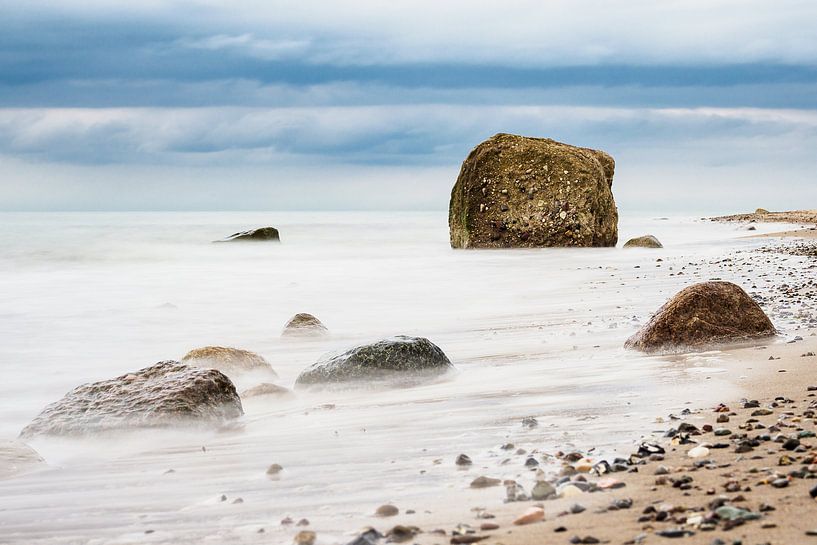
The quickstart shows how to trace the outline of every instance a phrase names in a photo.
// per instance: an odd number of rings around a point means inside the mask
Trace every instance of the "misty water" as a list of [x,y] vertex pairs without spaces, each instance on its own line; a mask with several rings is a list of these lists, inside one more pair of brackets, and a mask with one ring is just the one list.
[[[678,358],[649,357],[623,350],[623,343],[673,292],[709,274],[676,276],[683,266],[765,243],[745,237],[745,226],[716,224],[693,218],[622,217],[620,239],[651,232],[668,247],[662,250],[570,249],[455,251],[449,248],[446,213],[86,213],[1,215],[0,266],[0,441],[11,440],[45,406],[79,384],[109,378],[164,360],[181,358],[189,349],[207,345],[235,346],[261,353],[280,375],[279,384],[291,388],[299,372],[326,353],[395,334],[426,336],[444,350],[458,370],[436,381],[409,388],[358,388],[341,391],[297,391],[293,397],[245,399],[241,426],[231,430],[140,431],[78,440],[38,438],[29,441],[48,464],[0,482],[0,543],[289,543],[294,529],[279,525],[283,517],[308,518],[322,543],[345,542],[349,531],[374,522],[372,511],[387,501],[422,514],[461,500],[474,476],[514,478],[527,474],[518,461],[503,466],[503,442],[546,452],[595,445],[603,456],[629,452],[634,440],[661,414],[727,394],[734,387],[719,379],[718,353]],[[332,332],[326,339],[281,339],[284,322],[298,311],[316,314]],[[280,228],[282,244],[211,244],[234,231],[267,225]],[[454,470],[454,457],[462,451],[475,460],[472,470]],[[279,478],[271,479],[264,472],[274,462],[285,467]],[[255,383],[254,377],[239,377],[239,392]],[[537,428],[522,427],[524,417],[536,417]]]

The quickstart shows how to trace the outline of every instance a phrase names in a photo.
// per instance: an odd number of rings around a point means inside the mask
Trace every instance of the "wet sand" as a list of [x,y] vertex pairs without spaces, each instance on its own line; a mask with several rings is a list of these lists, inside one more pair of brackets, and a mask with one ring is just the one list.
[[[717,543],[716,538],[726,542],[786,544],[817,542],[805,532],[817,531],[817,520],[813,515],[817,505],[808,492],[817,484],[817,465],[817,444],[815,422],[808,414],[817,404],[817,396],[807,388],[817,384],[817,357],[803,354],[817,354],[817,329],[803,329],[803,341],[773,343],[723,352],[730,380],[741,387],[745,398],[723,399],[724,407],[690,407],[688,414],[657,415],[654,429],[646,430],[643,438],[633,438],[633,454],[641,441],[653,441],[667,451],[663,455],[642,459],[626,471],[604,474],[580,473],[578,479],[599,483],[608,476],[622,482],[624,487],[551,500],[503,503],[501,486],[476,494],[450,520],[428,520],[414,542],[440,545],[457,539],[452,532],[462,523],[475,530],[466,541],[480,537],[484,543],[509,545],[535,543],[659,543],[671,538],[657,534],[663,530],[682,534],[684,543]],[[719,502],[758,514],[760,519],[730,522],[717,521],[712,530],[701,524]],[[513,525],[513,521],[533,506],[542,506],[546,520],[522,526]],[[682,442],[664,436],[669,429],[677,429],[682,423],[695,426],[702,433],[692,434]],[[742,436],[753,438],[768,433],[772,438],[744,453],[735,452]],[[795,450],[774,439],[781,434],[787,438],[804,434]],[[698,459],[688,455],[694,447],[722,444]],[[731,435],[716,435],[707,428],[729,430]],[[787,485],[779,489],[769,483],[783,478]],[[499,527],[485,532],[479,527],[486,522]],[[571,514],[571,507],[579,504],[585,511]],[[758,406],[745,407],[745,400],[758,400]],[[446,535],[429,532],[434,529],[444,530]],[[585,453],[594,464],[593,453]],[[789,474],[803,470],[797,477]],[[481,518],[488,512],[493,518]]]

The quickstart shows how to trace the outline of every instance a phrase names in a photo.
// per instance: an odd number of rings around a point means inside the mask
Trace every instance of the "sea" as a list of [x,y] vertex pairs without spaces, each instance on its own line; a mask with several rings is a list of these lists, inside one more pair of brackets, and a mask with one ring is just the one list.
[[[446,212],[238,212],[0,213],[0,442],[16,440],[20,430],[46,406],[80,384],[114,377],[210,344],[237,347],[260,353],[279,374],[278,384],[291,389],[299,373],[325,354],[398,334],[427,337],[447,354],[457,370],[429,383],[402,387],[377,386],[295,392],[289,397],[246,398],[240,423],[228,429],[135,430],[107,436],[70,439],[36,438],[28,442],[46,462],[0,481],[0,544],[291,543],[294,527],[280,521],[308,519],[321,544],[346,543],[360,526],[383,524],[371,515],[380,504],[390,503],[420,515],[464,501],[470,481],[477,475],[524,480],[529,473],[516,458],[509,464],[506,444],[540,454],[594,447],[598,458],[627,454],[646,430],[660,429],[655,417],[737,393],[736,386],[722,379],[724,362],[717,351],[679,357],[648,356],[625,350],[623,344],[674,293],[691,283],[717,277],[760,290],[776,277],[773,269],[754,275],[713,266],[725,256],[753,251],[769,241],[746,236],[787,227],[714,223],[693,214],[677,216],[622,214],[619,239],[653,233],[666,247],[659,250],[610,248],[570,249],[454,250],[449,247]],[[316,315],[331,333],[320,339],[281,338],[282,325],[299,311]],[[212,243],[235,232],[262,226],[278,227],[281,243]],[[466,470],[456,470],[453,459],[463,452],[475,462]],[[265,470],[275,462],[285,469],[272,479]],[[253,380],[238,378],[238,390],[253,386]]]

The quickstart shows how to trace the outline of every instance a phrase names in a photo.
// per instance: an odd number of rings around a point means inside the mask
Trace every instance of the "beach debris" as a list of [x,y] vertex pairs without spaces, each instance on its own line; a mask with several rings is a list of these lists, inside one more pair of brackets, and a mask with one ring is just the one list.
[[513,520],[513,525],[525,525],[537,522],[544,520],[545,516],[545,512],[543,508],[539,507],[532,507],[527,510],[520,516]]
[[274,463],[270,465],[266,471],[266,475],[271,476],[277,476],[283,470],[283,466],[277,463]]

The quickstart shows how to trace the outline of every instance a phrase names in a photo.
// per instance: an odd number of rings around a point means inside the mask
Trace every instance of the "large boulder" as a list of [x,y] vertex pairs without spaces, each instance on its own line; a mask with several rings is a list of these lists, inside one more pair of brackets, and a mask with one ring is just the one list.
[[235,233],[223,240],[216,242],[245,241],[267,241],[280,242],[279,231],[273,227],[263,227],[256,229]]
[[241,402],[233,384],[227,376],[214,369],[204,369],[173,361],[163,361],[149,367],[108,380],[82,385],[69,392],[60,400],[48,406],[29,424],[21,432],[21,438],[43,434],[56,435],[78,435],[137,427],[164,427],[185,423],[219,424],[243,415]]
[[661,352],[678,352],[706,348],[716,344],[742,341],[776,335],[775,327],[756,302],[742,289],[733,283],[721,281],[711,281],[690,286],[682,290],[660,308],[647,324],[625,343],[625,347],[650,353]]
[[341,354],[325,356],[300,374],[296,381],[296,385],[328,384],[394,378],[423,378],[438,375],[453,369],[453,365],[441,349],[427,339],[401,335],[353,348]]
[[645,248],[663,248],[663,246],[660,242],[655,236],[651,235],[644,235],[644,236],[632,238],[625,243],[623,247],[626,248],[632,248],[636,247]]
[[307,313],[298,313],[291,318],[285,325],[282,331],[282,336],[287,337],[302,337],[323,336],[328,334],[328,330],[322,322],[316,317]]
[[549,139],[526,137],[507,134],[497,134],[476,147],[465,160],[451,194],[449,213],[450,241],[453,248],[562,247],[607,247],[616,245],[618,238],[618,215],[611,188],[615,164],[613,158],[602,151],[572,146]]
[[250,351],[230,347],[216,346],[207,346],[191,350],[182,358],[182,362],[199,367],[216,369],[231,377],[248,372],[260,372],[277,379],[277,375],[271,366],[262,356]]

